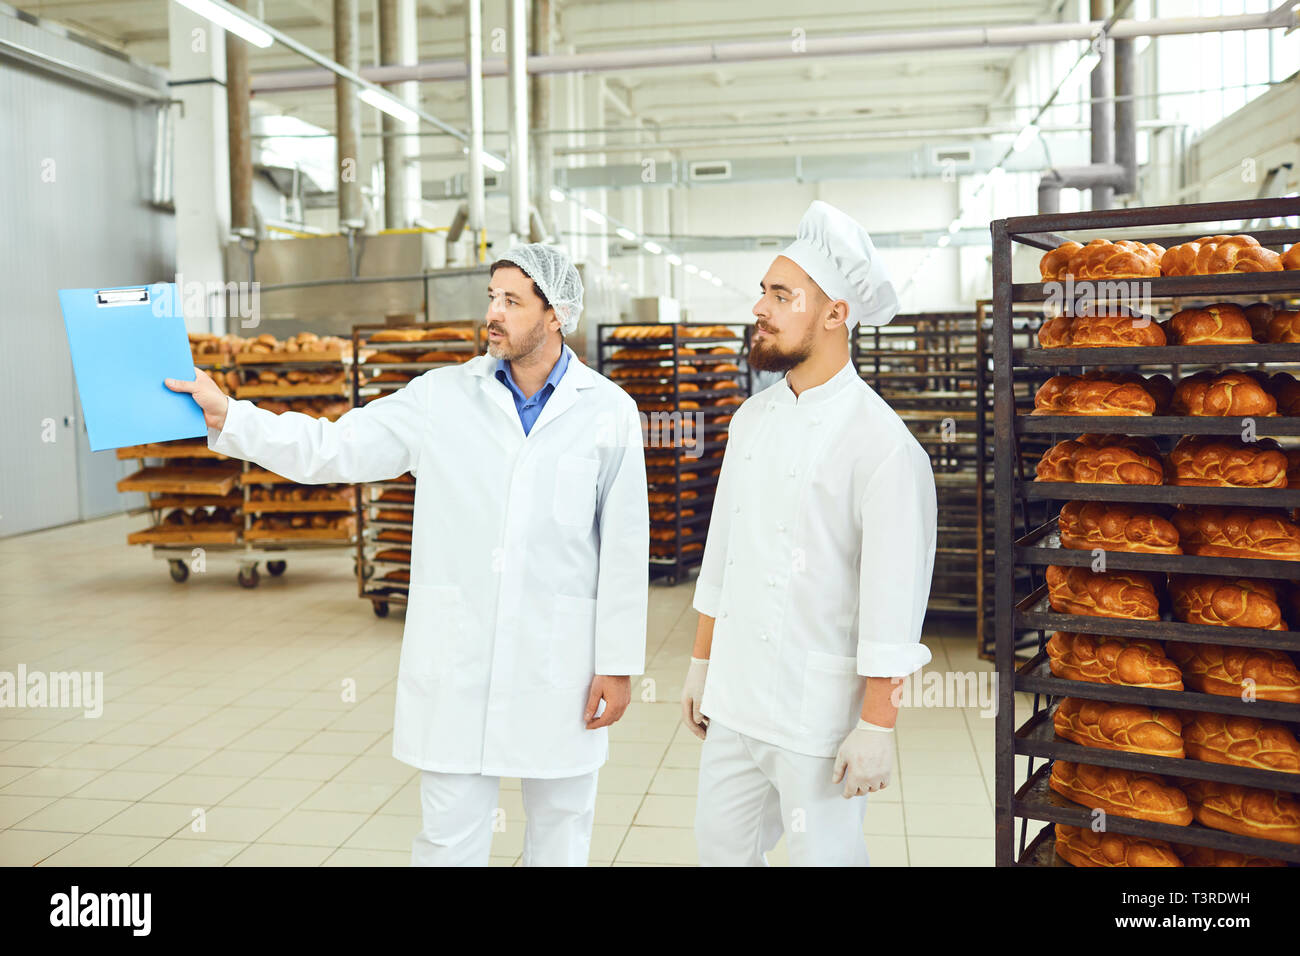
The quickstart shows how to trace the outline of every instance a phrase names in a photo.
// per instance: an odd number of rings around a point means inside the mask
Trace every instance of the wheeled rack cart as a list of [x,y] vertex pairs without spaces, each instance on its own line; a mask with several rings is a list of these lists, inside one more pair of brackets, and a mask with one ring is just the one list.
[[[285,573],[288,552],[352,547],[354,537],[353,496],[348,486],[301,486],[247,462],[231,459],[210,451],[204,438],[118,448],[119,459],[141,459],[142,469],[118,482],[118,491],[147,493],[153,526],[128,534],[128,544],[151,544],[154,557],[167,561],[174,582],[186,582],[193,567],[204,567],[209,558],[233,558],[238,565],[237,581],[245,588],[255,588],[260,581],[259,566],[263,561],[272,577]],[[195,363],[209,372],[233,397],[288,406],[292,402],[318,403],[313,412],[335,419],[343,412],[350,358],[338,349],[319,352],[242,352],[224,356],[195,355]],[[175,525],[166,517],[179,512],[196,522]],[[283,374],[292,371],[292,379],[316,379],[288,385]]]
[[[1243,435],[1243,419],[1164,415],[1125,417],[1031,415],[1034,404],[1012,388],[1023,378],[1088,369],[1168,371],[1173,379],[1190,366],[1277,369],[1300,362],[1300,344],[1263,344],[1093,348],[1012,347],[1012,312],[1019,303],[1043,303],[1060,295],[1063,284],[1013,280],[1013,248],[1029,247],[1034,258],[1068,239],[1122,238],[1171,246],[1207,235],[1248,232],[1264,245],[1278,248],[1300,240],[1298,229],[1255,230],[1235,224],[1300,215],[1300,201],[1293,198],[1021,217],[993,222],[995,466],[996,524],[996,640],[999,706],[996,721],[996,864],[1067,865],[1055,854],[1053,823],[1089,828],[1095,813],[1048,788],[1051,764],[1056,759],[1163,775],[1168,780],[1212,781],[1273,790],[1293,798],[1300,793],[1300,774],[1218,763],[1080,746],[1055,736],[1052,713],[1062,697],[1142,705],[1167,710],[1244,716],[1300,724],[1300,704],[1066,679],[1053,676],[1044,648],[1048,634],[1061,631],[1300,652],[1300,621],[1289,620],[1290,630],[1211,626],[1173,621],[1167,609],[1156,621],[1057,613],[1050,606],[1042,576],[1048,565],[1090,567],[1095,553],[1061,548],[1055,520],[1062,500],[1300,508],[1300,488],[1195,487],[1034,482],[1034,458],[1024,455],[1023,442],[1032,437],[1071,438],[1082,432],[1140,435],[1156,439],[1164,453],[1177,435]],[[1300,293],[1300,271],[1140,279],[1155,312],[1165,312],[1173,301],[1246,302]],[[1292,588],[1300,577],[1300,561],[1105,551],[1106,571],[1144,571],[1161,583],[1165,572],[1264,578]],[[1195,822],[1185,827],[1110,813],[1106,817],[1107,831],[1300,863],[1300,844],[1232,833]],[[1259,437],[1282,436],[1286,444],[1300,434],[1300,417],[1254,418]],[[1037,653],[1021,665],[1013,654],[1016,633],[1027,631],[1037,634]],[[1023,519],[1032,503],[1048,503],[1050,519],[1038,525]],[[1032,695],[1032,707],[1018,727],[1015,694]],[[1050,821],[1026,847],[1029,821]],[[1088,283],[1075,283],[1075,294],[1082,294]]]
[[642,417],[650,510],[650,574],[673,586],[701,562],[730,420],[737,408],[749,394],[749,376],[744,358],[751,326],[684,323],[652,325],[597,325],[597,370],[622,386],[636,401]]
[[[424,372],[440,367],[462,363],[481,353],[486,344],[481,321],[475,320],[400,325],[368,324],[353,326],[352,351],[358,358],[352,383],[352,402],[355,407],[393,393]],[[374,613],[381,618],[387,616],[393,603],[405,605],[408,597],[416,479],[409,472],[389,481],[365,483],[357,486],[353,507],[359,530],[356,540],[356,563],[358,596],[371,601]]]

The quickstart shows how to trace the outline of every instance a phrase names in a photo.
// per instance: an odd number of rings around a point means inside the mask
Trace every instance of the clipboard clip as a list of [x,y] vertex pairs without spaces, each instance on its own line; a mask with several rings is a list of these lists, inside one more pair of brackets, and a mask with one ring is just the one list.
[[100,307],[149,304],[150,300],[149,288],[135,288],[133,289],[105,290],[96,292],[96,304]]

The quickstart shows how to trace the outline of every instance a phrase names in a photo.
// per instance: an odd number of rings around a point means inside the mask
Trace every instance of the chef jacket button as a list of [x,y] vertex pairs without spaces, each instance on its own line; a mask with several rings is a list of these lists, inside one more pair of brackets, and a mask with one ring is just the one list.
[[728,558],[727,561],[727,566],[733,566],[734,564],[734,558]]
[[724,610],[720,612],[719,616],[720,618],[724,618],[727,616],[727,612]]

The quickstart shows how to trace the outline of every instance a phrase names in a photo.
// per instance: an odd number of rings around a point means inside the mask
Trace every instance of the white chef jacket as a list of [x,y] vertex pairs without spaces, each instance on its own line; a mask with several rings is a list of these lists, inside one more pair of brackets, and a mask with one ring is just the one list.
[[796,396],[784,380],[747,399],[732,419],[693,606],[716,621],[701,711],[742,734],[812,756],[832,757],[860,716],[867,676],[904,677],[928,663],[932,654],[920,641],[936,547],[937,498],[929,457],[895,412],[847,364],[831,379]]
[[423,373],[400,390],[343,414],[335,423],[292,412],[278,415],[231,398],[223,430],[209,429],[210,449],[253,462],[300,483],[388,481],[409,470],[416,478],[409,593],[399,668],[392,756],[421,770],[535,778],[567,777],[592,772],[608,759],[607,729],[586,730],[583,714],[593,674],[636,675],[644,671],[648,562],[648,506],[641,425],[634,401],[621,389],[577,360],[570,351],[568,368],[530,432],[525,436],[510,390],[491,373],[497,361],[487,356]]

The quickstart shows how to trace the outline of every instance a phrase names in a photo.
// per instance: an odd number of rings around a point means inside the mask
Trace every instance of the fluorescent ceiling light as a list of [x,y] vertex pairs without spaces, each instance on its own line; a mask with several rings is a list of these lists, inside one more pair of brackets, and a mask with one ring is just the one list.
[[945,247],[950,244],[951,240],[951,234],[944,234],[939,237],[938,242],[938,247]]
[[363,89],[359,94],[359,99],[389,115],[401,121],[408,123],[418,122],[418,114],[408,106],[390,95],[372,89]]
[[690,274],[698,274],[700,270],[698,267],[693,264],[687,263],[684,267],[686,272]]
[[596,210],[585,206],[582,211],[583,217],[594,223],[603,225],[607,222],[606,217]]
[[624,227],[620,227],[616,229],[617,235],[627,241],[631,242],[636,240],[636,234],[630,230]]
[[658,244],[652,241],[647,241],[643,243],[643,248],[650,253],[658,255],[662,252],[662,247]]
[[549,195],[551,200],[557,203],[564,202],[567,198],[563,192],[555,188],[550,188]]
[[273,42],[272,36],[264,30],[209,0],[176,0],[183,6],[227,31],[236,35],[260,48],[269,48]]
[[720,287],[723,285],[722,280],[716,277],[714,277],[710,280],[714,286]]
[[949,234],[956,234],[961,228],[959,220],[956,219],[950,223],[947,230]]
[[670,265],[674,266],[674,267],[682,265],[682,259],[678,256],[674,254],[669,254],[666,258]]
[[699,275],[702,280],[709,281],[716,281],[712,273],[706,270],[700,270]]

